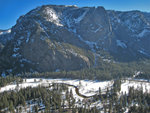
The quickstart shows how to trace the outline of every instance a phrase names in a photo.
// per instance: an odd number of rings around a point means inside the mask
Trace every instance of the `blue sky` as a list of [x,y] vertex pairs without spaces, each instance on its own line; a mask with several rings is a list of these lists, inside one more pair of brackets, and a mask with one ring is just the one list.
[[14,24],[15,26],[16,21],[21,15],[25,14],[32,9],[37,8],[35,7],[40,6],[46,4],[67,5],[76,5],[80,7],[85,6],[103,6],[106,8],[104,9],[109,9],[125,11],[134,10],[139,10],[143,11],[150,12],[150,0],[0,0],[0,29],[6,29],[11,28]]

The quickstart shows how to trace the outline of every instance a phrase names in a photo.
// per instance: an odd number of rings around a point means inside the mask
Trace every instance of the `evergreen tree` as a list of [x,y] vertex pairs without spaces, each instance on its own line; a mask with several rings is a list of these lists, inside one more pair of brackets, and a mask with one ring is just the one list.
[[9,111],[13,113],[15,113],[13,103],[11,100],[9,107]]

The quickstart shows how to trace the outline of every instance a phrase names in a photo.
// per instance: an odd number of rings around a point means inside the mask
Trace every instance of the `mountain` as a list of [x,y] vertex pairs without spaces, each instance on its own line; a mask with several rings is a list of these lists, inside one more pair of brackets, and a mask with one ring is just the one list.
[[11,32],[5,31],[0,31],[0,73],[7,72],[7,73],[12,72],[16,73],[27,72],[45,72],[50,71],[73,70],[79,70],[85,68],[89,68],[98,66],[101,60],[104,62],[110,62],[110,60],[116,62],[128,62],[135,61],[147,58],[148,60],[150,57],[150,48],[149,44],[150,40],[150,13],[135,11],[122,12],[118,11],[106,10],[102,7],[82,7],[80,8],[76,6],[50,5],[45,5],[32,10],[28,13],[20,17],[17,21],[16,25],[11,28]]
[[0,51],[4,48],[4,44],[5,45],[7,41],[11,39],[10,37],[12,37],[10,35],[11,29],[7,30],[0,30]]
[[[117,46],[119,47],[120,45],[120,48],[116,49],[117,51],[116,50],[113,54],[116,52],[117,53],[119,52],[122,57],[122,61],[124,59],[124,55],[125,56],[131,60],[137,59],[145,57],[145,58],[149,58],[150,56],[150,47],[148,43],[150,42],[150,13],[146,13],[138,11],[123,12],[115,11],[108,11],[108,14],[110,18],[111,24],[113,29],[113,33],[114,33],[116,38],[114,38],[114,42],[115,41]],[[121,48],[121,51],[120,49]]]

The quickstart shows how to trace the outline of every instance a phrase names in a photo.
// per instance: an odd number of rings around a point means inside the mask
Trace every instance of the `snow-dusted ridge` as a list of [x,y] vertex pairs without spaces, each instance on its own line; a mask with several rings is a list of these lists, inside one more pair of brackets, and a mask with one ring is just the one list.
[[60,16],[59,18],[60,15],[55,12],[52,8],[46,7],[44,11],[43,11],[46,15],[46,17],[45,17],[47,21],[53,22],[53,23],[58,26],[62,26],[64,25],[60,23]]
[[1,31],[0,34],[1,35],[2,35],[6,34],[11,33],[11,29],[5,31]]

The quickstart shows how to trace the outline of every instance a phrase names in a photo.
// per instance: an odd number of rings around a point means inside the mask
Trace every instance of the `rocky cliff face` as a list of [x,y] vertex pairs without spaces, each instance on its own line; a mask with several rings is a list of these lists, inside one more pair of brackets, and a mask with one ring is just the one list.
[[7,72],[13,71],[16,72],[36,71],[40,72],[64,70],[76,70],[84,68],[88,68],[93,67],[97,65],[97,59],[107,57],[102,53],[106,52],[116,60],[119,61],[131,61],[136,60],[142,58],[150,58],[150,47],[148,43],[150,42],[150,14],[137,11],[126,12],[110,11],[105,10],[103,7],[87,7],[79,8],[75,6],[61,6],[47,5],[45,6],[39,7],[20,17],[17,21],[16,25],[11,28],[11,32],[0,31],[0,49],[1,53],[0,58],[0,65],[1,63],[0,71],[1,73],[7,70]]
[[108,11],[108,14],[110,18],[111,24],[113,29],[112,29],[114,34],[115,34],[114,42],[116,42],[116,45],[121,48],[121,51],[119,51],[117,50],[120,48],[116,49],[113,49],[114,53],[118,53],[120,52],[121,58],[123,60],[125,56],[129,59],[132,60],[144,57],[147,58],[149,58],[150,56],[150,47],[148,43],[150,42],[150,17],[150,13],[144,13],[139,11],[121,12],[112,11]]

